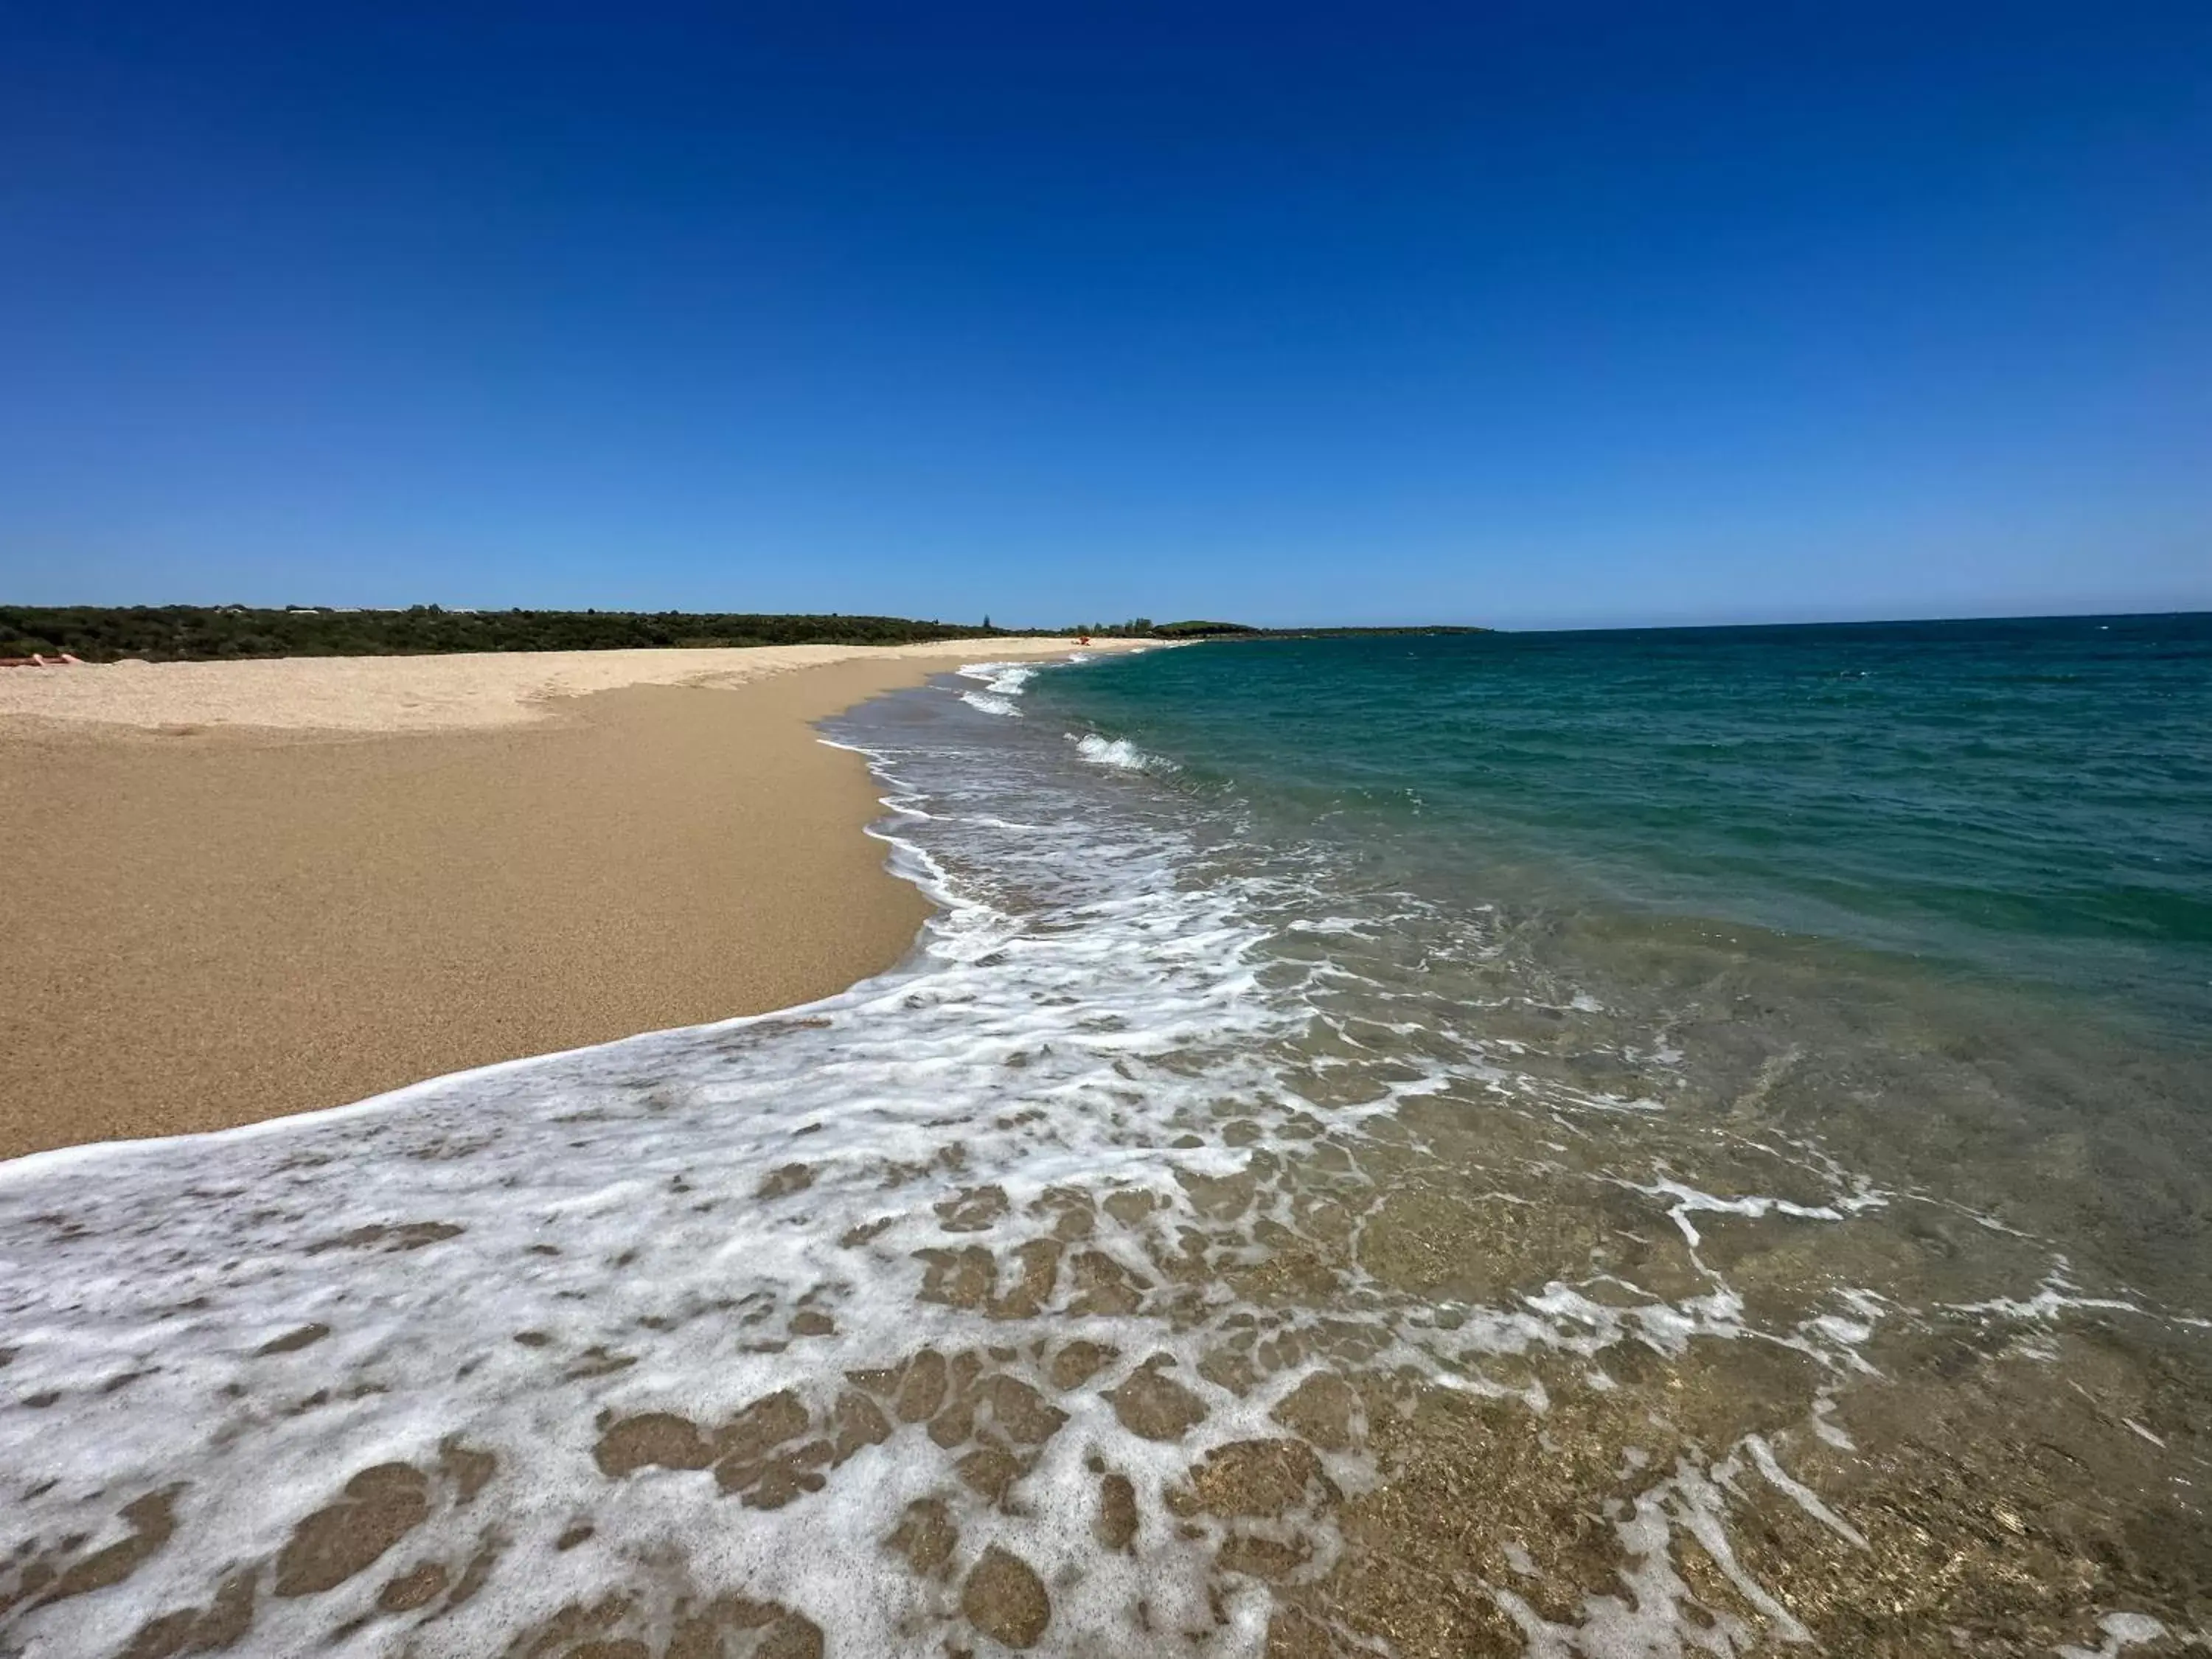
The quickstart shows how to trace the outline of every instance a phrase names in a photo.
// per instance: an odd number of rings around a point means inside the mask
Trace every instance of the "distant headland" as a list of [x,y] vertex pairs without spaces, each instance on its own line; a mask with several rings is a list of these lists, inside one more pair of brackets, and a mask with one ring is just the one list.
[[1273,640],[1382,636],[1477,635],[1496,631],[1486,627],[1437,624],[1382,626],[1267,628],[1218,621],[1188,621],[1147,626],[1145,631],[1151,637],[1188,640]]

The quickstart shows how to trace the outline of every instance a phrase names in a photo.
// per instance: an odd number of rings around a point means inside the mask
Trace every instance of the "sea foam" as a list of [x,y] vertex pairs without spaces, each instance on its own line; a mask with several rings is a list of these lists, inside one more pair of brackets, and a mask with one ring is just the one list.
[[1166,763],[1141,750],[1126,738],[1108,739],[1096,733],[1086,733],[1074,738],[1078,753],[1086,763],[1122,771],[1166,770]]
[[1014,701],[1037,671],[1036,664],[981,663],[966,665],[958,672],[962,677],[983,682],[982,690],[963,690],[960,695],[963,702],[983,712],[1000,716],[1018,718],[1021,714]]
[[[81,1598],[20,1619],[37,1652],[112,1651],[154,1615],[211,1599],[240,1570],[282,1580],[287,1551],[356,1473],[377,1469],[427,1511],[399,1560],[316,1595],[268,1600],[252,1625],[254,1651],[378,1650],[389,1629],[366,1630],[392,1569],[418,1559],[449,1564],[419,1651],[483,1654],[567,1607],[641,1593],[642,1625],[672,1629],[685,1602],[738,1593],[820,1625],[842,1651],[905,1651],[959,1609],[958,1583],[883,1571],[883,1550],[915,1505],[950,1507],[962,1570],[1002,1546],[1053,1585],[1051,1619],[1067,1638],[1138,1651],[1145,1617],[1221,1638],[1200,1558],[1161,1528],[1117,1554],[1089,1541],[1103,1457],[1150,1515],[1191,1452],[1258,1430],[1270,1401],[1238,1398],[1198,1376],[1194,1338],[1142,1306],[1158,1267],[1097,1207],[1103,1198],[1173,1211],[1184,1179],[1229,1176],[1243,1160],[1218,1146],[1170,1146],[1205,1091],[1154,1066],[1190,1043],[1264,1036],[1284,1016],[1247,994],[1242,959],[1259,935],[1227,902],[1175,890],[1172,846],[1122,841],[1109,853],[1132,876],[1116,890],[1018,918],[950,886],[926,850],[897,842],[894,864],[944,903],[915,968],[805,1009],[462,1075],[275,1128],[27,1158],[0,1172],[11,1385],[41,1405],[0,1412],[0,1470],[32,1503],[39,1537],[121,1538],[124,1494],[173,1490],[175,1532],[142,1593]],[[629,1462],[624,1425],[731,1425],[767,1401],[779,1429],[750,1480]],[[1171,1368],[1205,1418],[1173,1452],[1123,1429],[1106,1396],[1146,1362]],[[848,1376],[915,1365],[924,1353],[969,1415],[950,1449]],[[1047,1316],[1029,1282],[1044,1244],[1093,1285],[1085,1307]],[[1073,1388],[1054,1386],[1053,1362],[1085,1344],[1112,1358]],[[978,1501],[954,1454],[993,1492],[1019,1486],[1015,1513]],[[637,1590],[638,1564],[673,1558],[684,1571]],[[478,1559],[491,1563],[465,1603],[448,1593]],[[496,1468],[479,1492],[448,1467]]]

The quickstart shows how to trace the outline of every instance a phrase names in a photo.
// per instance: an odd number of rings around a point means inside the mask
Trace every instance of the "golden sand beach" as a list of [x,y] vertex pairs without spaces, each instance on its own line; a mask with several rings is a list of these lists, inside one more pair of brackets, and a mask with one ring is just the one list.
[[8,872],[7,950],[0,955],[0,1158],[82,1141],[197,1132],[341,1103],[447,1071],[802,1002],[890,965],[908,948],[926,907],[860,829],[878,809],[860,759],[817,743],[809,724],[871,696],[975,660],[1060,655],[1066,641],[1025,639],[900,647],[816,647],[266,660],[9,671],[0,681],[0,864]]

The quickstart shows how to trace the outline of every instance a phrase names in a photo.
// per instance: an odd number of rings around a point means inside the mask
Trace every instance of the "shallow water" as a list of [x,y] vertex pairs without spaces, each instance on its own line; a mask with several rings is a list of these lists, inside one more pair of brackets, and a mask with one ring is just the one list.
[[2212,615],[1263,642],[1111,662],[1040,688],[1050,710],[1176,759],[1188,782],[1233,792],[1285,828],[1328,827],[1401,869],[1459,882],[1453,896],[1477,902],[1498,891],[1485,865],[1511,865],[1514,890],[1760,925],[2100,997],[2106,1012],[2158,1012],[2173,1027],[2212,1025]]
[[2202,1510],[2212,1427],[2204,1085],[2172,995],[2101,966],[2075,983],[2032,953],[1921,952],[1846,927],[1784,933],[1772,885],[1706,909],[1632,858],[1502,833],[1478,845],[1334,788],[1321,760],[1287,791],[1219,739],[1176,735],[1143,676],[1237,675],[1233,647],[1023,677],[989,667],[834,722],[886,781],[895,860],[945,906],[905,968],[813,1007],[443,1080],[357,1109],[189,1142],[51,1156],[0,1169],[1,1653],[534,1654],[1248,1653],[2156,1653],[2212,1626],[2212,1534]]

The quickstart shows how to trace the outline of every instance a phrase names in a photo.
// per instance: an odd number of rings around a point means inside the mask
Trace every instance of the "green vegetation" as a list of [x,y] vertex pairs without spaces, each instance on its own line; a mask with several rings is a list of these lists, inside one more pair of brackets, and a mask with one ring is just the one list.
[[0,657],[68,652],[91,662],[140,657],[149,660],[802,644],[892,644],[989,638],[1008,630],[882,617],[535,611],[447,611],[434,605],[396,611],[222,607],[0,607]]
[[1122,637],[1146,638],[1154,636],[1156,631],[1150,618],[1139,617],[1119,623],[1103,622],[1081,623],[1064,630],[1047,630],[1097,637]]
[[1137,618],[1124,623],[1093,623],[1065,631],[1107,637],[1131,637],[1192,641],[1211,639],[1261,640],[1482,634],[1494,631],[1485,628],[1449,625],[1268,629],[1224,621],[1194,619],[1155,624],[1149,618]]
[[1270,629],[1235,629],[1236,638],[1293,639],[1422,636],[1491,634],[1496,630],[1488,628],[1461,625],[1424,625],[1311,628]]
[[1173,639],[1194,639],[1249,635],[1261,631],[1247,625],[1216,621],[1187,620],[1160,624],[1150,630],[1156,637]]
[[1419,626],[1265,629],[1225,622],[1194,620],[1160,624],[1148,629],[1151,637],[1190,640],[1205,639],[1262,640],[1465,635],[1485,634],[1494,630],[1477,627],[1437,625]]
[[[234,606],[0,607],[0,658],[68,653],[91,662],[138,658],[151,660],[805,644],[891,644],[991,639],[1016,630],[926,621],[869,616],[537,611],[448,611],[432,605],[401,610],[270,609]],[[1023,632],[1188,641],[1482,632],[1460,628],[1266,629],[1227,622],[1189,620],[1159,624],[1140,618]]]

